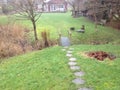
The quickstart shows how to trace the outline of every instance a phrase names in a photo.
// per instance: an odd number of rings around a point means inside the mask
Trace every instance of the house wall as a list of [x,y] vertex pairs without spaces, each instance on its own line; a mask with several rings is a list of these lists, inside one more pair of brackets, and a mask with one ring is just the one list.
[[58,1],[60,2],[56,1],[52,2],[54,1],[50,2],[52,1],[48,2],[47,2],[44,7],[44,12],[66,12],[67,10],[67,3],[63,2],[64,1]]
[[51,4],[50,7],[49,11],[52,12],[62,12],[66,11],[65,6],[64,4]]

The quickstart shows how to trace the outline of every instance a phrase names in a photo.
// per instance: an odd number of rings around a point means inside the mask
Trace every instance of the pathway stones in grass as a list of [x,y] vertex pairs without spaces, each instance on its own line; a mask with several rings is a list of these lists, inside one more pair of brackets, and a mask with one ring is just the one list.
[[72,61],[76,61],[76,58],[73,58],[73,57],[68,60]]
[[68,54],[72,54],[73,51],[67,51]]
[[79,85],[80,84],[84,84],[85,82],[85,81],[79,78],[75,78],[77,79],[72,80],[73,83]]
[[69,62],[68,64],[71,66],[73,66],[77,64],[76,62]]
[[66,49],[62,49],[62,51],[66,51]]
[[75,49],[73,48],[69,48],[69,50],[73,51]]
[[76,71],[74,70],[79,70],[81,68],[78,66],[70,66],[70,69]]
[[94,89],[88,88],[80,88],[77,90],[92,90]]
[[77,76],[83,76],[84,74],[85,73],[81,71],[79,72],[75,72],[74,75]]
[[68,46],[65,46],[64,49],[68,49]]
[[72,57],[72,54],[66,54],[67,57]]

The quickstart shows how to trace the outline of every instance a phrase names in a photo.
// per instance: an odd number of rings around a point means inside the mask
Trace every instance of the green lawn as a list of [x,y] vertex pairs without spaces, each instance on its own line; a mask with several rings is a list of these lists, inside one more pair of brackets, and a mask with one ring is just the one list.
[[[7,59],[0,64],[0,90],[77,90],[75,89],[79,87],[77,86],[70,82],[76,77],[71,73],[73,73],[69,68],[68,64],[68,60],[66,56],[65,55],[65,51],[63,54],[63,52],[59,46],[55,46],[55,47],[48,48],[43,50],[34,52],[19,56],[10,58],[11,59]],[[120,72],[119,74],[120,68],[120,54],[119,56],[120,50],[120,46],[116,45],[97,45],[93,46],[89,45],[77,45],[71,47],[75,48],[74,53],[74,55],[77,59],[78,64],[81,68],[81,70],[85,72],[85,76],[81,78],[83,78],[86,82],[85,85],[81,85],[80,87],[91,87],[95,90],[120,90],[120,82],[119,77],[120,79]],[[107,52],[111,52],[118,57],[117,58],[117,59],[113,61],[105,60],[107,61],[101,62],[97,61],[97,60],[84,57],[81,53],[88,51],[96,51],[98,50],[102,50]]]
[[67,63],[68,62],[66,56],[65,58],[65,53],[62,52],[61,48],[56,46],[56,47],[44,49],[44,50],[39,51],[27,54],[24,55],[11,58],[4,61],[0,64],[0,90],[75,90],[75,85],[72,84],[71,81],[73,77],[72,72],[70,71],[68,66]]
[[[93,22],[92,22],[86,18],[83,17],[75,18],[72,17],[70,12],[67,13],[43,13],[39,20],[38,19],[37,26],[37,30],[39,38],[41,35],[41,31],[46,30],[49,32],[50,32],[50,38],[55,39],[56,39],[60,36],[58,36],[58,31],[61,31],[63,37],[64,36],[68,36],[68,31],[70,28],[71,27],[75,27],[76,30],[80,29],[82,25],[85,25],[85,32],[84,34],[80,33],[78,33],[75,31],[72,32],[72,39],[71,37],[73,44],[81,44],[79,43],[85,44],[89,44],[94,41],[96,42],[100,42],[104,43],[108,42],[111,43],[120,44],[120,32],[117,30],[109,27],[103,26],[98,25],[98,31],[95,30],[95,26]],[[13,16],[10,16],[14,18],[9,18],[9,20],[6,20],[8,19],[4,16],[1,16],[0,19],[0,24],[4,23],[8,21],[12,21],[12,23],[15,23],[25,25],[27,28],[32,29],[32,25],[30,21],[26,20],[20,20],[16,21]],[[33,31],[30,37],[34,39],[33,36]]]
[[[40,32],[44,30],[48,30],[51,34],[51,38],[58,38],[58,30],[61,30],[63,36],[68,36],[67,29],[68,31],[70,27],[74,27],[77,29],[76,30],[81,28],[81,25],[85,24],[86,30],[84,34],[75,32],[73,30],[71,39],[74,46],[70,46],[75,48],[74,55],[77,59],[78,64],[81,68],[81,70],[85,72],[85,76],[83,77],[86,81],[85,85],[81,86],[82,87],[91,87],[95,90],[120,90],[120,79],[119,81],[120,75],[120,44],[120,32],[112,28],[108,27],[98,26],[98,31],[95,31],[94,27],[94,23],[83,17],[77,18],[72,18],[70,13],[46,13],[41,16],[41,17],[37,23],[37,28],[38,34],[40,37]],[[30,53],[23,55],[13,57],[8,59],[2,60],[1,59],[0,68],[0,90],[77,90],[75,89],[79,87],[74,85],[74,84],[70,82],[75,78],[72,71],[70,70],[68,64],[67,66],[68,60],[66,56],[65,57],[65,52],[61,51],[62,47],[56,46],[55,47],[47,48],[43,50]],[[107,60],[103,62],[101,62],[82,56],[81,53],[83,53],[87,51],[96,51],[98,50],[102,50],[108,52],[110,52],[117,56],[117,58],[115,61],[111,61]],[[106,45],[84,45],[82,44],[88,44],[93,41],[108,42],[110,43]],[[15,22],[24,25],[29,28],[32,29],[32,24],[28,21],[17,21]],[[4,24],[8,21],[6,17],[1,15],[0,20],[0,24]],[[14,18],[13,20],[9,18],[9,21],[13,21],[14,23]],[[82,45],[74,45],[76,44],[80,44],[81,43]],[[112,45],[115,44],[117,45]]]
[[[75,54],[74,52],[75,57],[77,57],[79,65],[81,66],[81,70],[86,72],[85,76],[83,77],[86,81],[85,87],[86,86],[87,88],[87,86],[95,88],[93,89],[96,90],[120,90],[120,79],[119,81],[120,75],[120,71],[119,73],[120,69],[120,46],[118,45],[92,45],[94,46],[88,45],[82,45],[78,46],[74,46],[75,48]],[[83,53],[87,52],[90,51],[104,51],[109,53],[109,52],[115,55],[116,57],[117,55],[117,59],[116,59],[113,61],[111,61],[107,59],[104,61],[98,61],[95,59],[91,59],[83,55]]]

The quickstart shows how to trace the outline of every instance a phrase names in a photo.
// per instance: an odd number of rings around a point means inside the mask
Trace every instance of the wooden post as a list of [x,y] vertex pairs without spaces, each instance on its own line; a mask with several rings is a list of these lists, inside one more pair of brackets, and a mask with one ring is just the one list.
[[68,31],[68,35],[71,39],[72,33],[69,29]]

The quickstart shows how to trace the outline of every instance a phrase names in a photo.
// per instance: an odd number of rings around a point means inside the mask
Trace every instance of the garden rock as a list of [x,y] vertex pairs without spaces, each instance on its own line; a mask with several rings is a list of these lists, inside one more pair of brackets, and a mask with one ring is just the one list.
[[62,51],[66,51],[66,49],[62,49]]
[[72,81],[73,83],[78,85],[79,84],[84,84],[85,82],[85,81],[79,78],[77,78]]
[[72,54],[72,51],[67,51],[68,54]]
[[73,70],[79,70],[81,68],[78,66],[71,66],[70,69]]
[[76,58],[71,58],[68,60],[72,61],[76,61]]
[[77,64],[76,62],[69,62],[68,64],[71,66],[73,66]]
[[94,89],[86,88],[80,88],[77,90],[92,90]]
[[66,54],[67,57],[72,57],[72,54]]
[[79,72],[75,72],[74,75],[77,76],[83,76],[84,74],[85,73],[81,71]]

